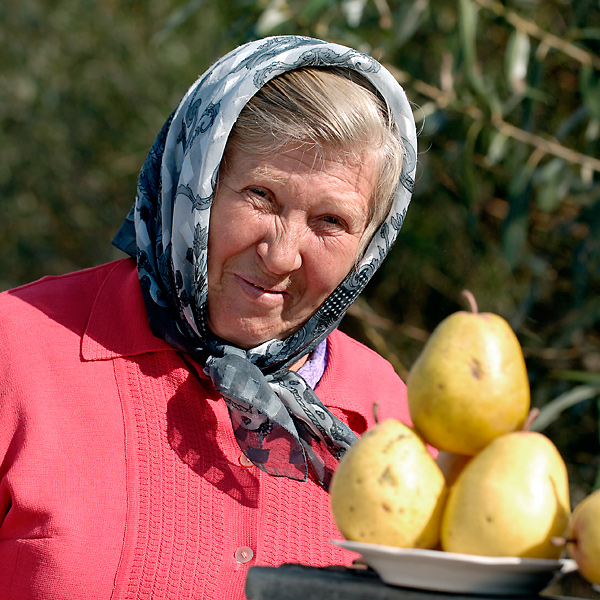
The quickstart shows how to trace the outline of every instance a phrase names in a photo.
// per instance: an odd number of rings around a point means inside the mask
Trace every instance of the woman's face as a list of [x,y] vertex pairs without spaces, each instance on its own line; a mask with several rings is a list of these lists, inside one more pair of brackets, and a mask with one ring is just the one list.
[[370,202],[374,192],[376,168],[374,158],[367,153],[351,161],[335,152],[305,148],[291,147],[275,156],[256,156],[234,148],[229,152],[211,210],[208,253],[208,304],[209,326],[213,333],[244,348],[250,348],[270,339],[284,339],[303,325],[346,276],[354,264],[362,235],[366,228]]

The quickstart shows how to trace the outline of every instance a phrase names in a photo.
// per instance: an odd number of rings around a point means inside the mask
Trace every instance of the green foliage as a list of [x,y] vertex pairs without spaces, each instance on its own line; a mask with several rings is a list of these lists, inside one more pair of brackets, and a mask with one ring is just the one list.
[[214,60],[240,42],[266,35],[294,32],[338,41],[374,55],[391,69],[412,99],[420,131],[420,161],[416,191],[403,232],[387,262],[342,326],[380,351],[405,375],[431,330],[451,312],[460,309],[460,290],[470,288],[478,299],[481,310],[499,313],[511,323],[525,348],[535,406],[549,406],[546,431],[568,457],[572,478],[582,493],[594,485],[600,465],[597,404],[591,401],[598,382],[579,383],[600,371],[600,14],[597,0],[568,3],[558,0],[355,0],[168,0],[130,1],[21,0],[0,6],[0,230],[0,287],[5,289],[49,273],[59,273],[115,258],[109,242],[134,199],[136,174],[155,135],[190,83]]

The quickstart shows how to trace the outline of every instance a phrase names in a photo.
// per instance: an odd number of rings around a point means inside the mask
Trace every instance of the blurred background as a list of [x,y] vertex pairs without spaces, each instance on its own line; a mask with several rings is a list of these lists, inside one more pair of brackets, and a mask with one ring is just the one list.
[[343,322],[342,328],[383,354],[404,378],[433,328],[452,312],[465,308],[460,292],[466,287],[475,294],[481,311],[497,312],[510,322],[522,343],[529,371],[534,405],[543,411],[535,426],[552,438],[568,463],[574,504],[600,484],[599,400],[600,386],[600,3],[596,0],[230,0],[11,0],[0,4],[0,289],[5,290],[48,274],[59,274],[122,257],[109,243],[134,200],[137,175],[155,135],[190,84],[216,59],[242,42],[272,34],[304,34],[346,44],[373,55],[393,72],[412,100],[420,134],[416,191],[402,232],[390,257]]

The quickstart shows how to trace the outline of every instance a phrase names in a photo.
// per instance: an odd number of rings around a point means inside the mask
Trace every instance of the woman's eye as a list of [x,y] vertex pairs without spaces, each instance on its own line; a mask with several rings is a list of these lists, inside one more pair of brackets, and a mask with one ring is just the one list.
[[346,230],[347,226],[344,220],[332,215],[327,215],[322,218],[322,220],[324,223],[336,229],[342,229]]
[[266,191],[263,190],[258,188],[250,188],[248,191],[253,194],[259,196],[263,198],[267,198],[267,194]]
[[258,210],[271,212],[274,208],[274,198],[268,189],[249,187],[244,190],[244,196],[251,206]]

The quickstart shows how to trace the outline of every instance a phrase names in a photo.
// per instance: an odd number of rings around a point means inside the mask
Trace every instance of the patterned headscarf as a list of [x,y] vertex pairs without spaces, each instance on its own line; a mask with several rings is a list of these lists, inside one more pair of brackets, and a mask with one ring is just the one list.
[[[416,162],[416,134],[412,112],[404,92],[391,74],[374,59],[348,47],[304,37],[278,36],[247,43],[224,56],[192,85],[157,137],[140,173],[135,204],[112,243],[135,259],[152,332],[199,363],[227,403],[235,435],[241,449],[255,465],[272,475],[306,480],[309,467],[320,484],[326,488],[336,462],[357,436],[328,410],[300,375],[287,369],[301,357],[310,353],[340,322],[350,304],[356,299],[389,251],[403,223],[412,192]],[[229,135],[242,108],[267,81],[287,71],[306,66],[335,66],[354,70],[366,77],[383,96],[401,134],[405,150],[401,179],[391,211],[370,242],[362,259],[301,329],[283,340],[271,340],[247,351],[213,335],[207,327],[207,253],[210,211],[219,167]]]

